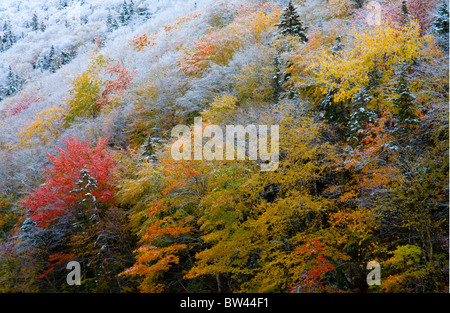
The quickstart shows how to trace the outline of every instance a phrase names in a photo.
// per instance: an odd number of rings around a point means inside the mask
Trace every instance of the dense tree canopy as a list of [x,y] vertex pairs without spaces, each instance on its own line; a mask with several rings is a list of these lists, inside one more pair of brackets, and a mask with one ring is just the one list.
[[[0,292],[398,292],[448,292],[448,191],[448,52],[448,5],[446,1],[400,0],[379,1],[380,21],[373,23],[374,8],[365,1],[171,1],[107,1],[54,1],[45,6],[0,5],[9,17],[0,28],[0,66],[6,75],[0,77]],[[225,129],[232,125],[244,143],[231,142],[227,148],[243,148],[233,161],[220,156],[228,150],[218,144],[232,134]],[[67,263],[75,261],[81,266],[80,286],[67,284]],[[368,285],[368,263],[374,261],[381,266],[381,284]],[[178,161],[171,154],[175,142],[188,152]],[[276,152],[276,167],[268,171],[261,170]],[[264,132],[269,125],[279,133]],[[197,144],[203,144],[206,148],[197,153]],[[239,125],[250,134],[239,133]]]

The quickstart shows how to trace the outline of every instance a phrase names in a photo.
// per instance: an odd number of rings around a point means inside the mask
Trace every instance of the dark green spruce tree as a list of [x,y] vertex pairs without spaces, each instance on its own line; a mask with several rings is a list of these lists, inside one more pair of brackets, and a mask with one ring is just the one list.
[[50,72],[55,73],[57,69],[57,67],[55,57],[55,49],[53,45],[52,44],[48,57],[47,61],[48,59],[47,67]]
[[39,28],[39,21],[36,13],[33,13],[31,24],[30,26],[31,26],[32,31],[37,31]]
[[119,24],[118,24],[116,19],[112,17],[111,11],[109,11],[107,16],[106,23],[108,31],[111,32],[119,28]]
[[[274,58],[273,64],[275,68],[275,72],[272,81],[272,86],[274,90],[273,96],[274,100],[280,100],[280,98],[287,96],[291,99],[296,96],[295,90],[289,86],[290,74],[287,70],[292,64],[292,62],[283,58],[281,53],[289,52],[290,48],[287,44],[279,50]],[[291,0],[288,5],[284,10],[280,18],[280,22],[275,25],[279,29],[276,33],[277,36],[294,36],[299,37],[301,43],[307,43],[308,39],[306,34],[307,28],[303,24]]]
[[401,24],[404,25],[408,24],[410,15],[407,5],[405,0],[402,1],[400,16],[401,20]]
[[128,5],[126,1],[127,0],[124,0],[123,4],[122,5],[122,10],[120,14],[119,19],[122,25],[127,25],[129,22],[130,18],[130,14]]
[[135,6],[133,0],[131,0],[129,5],[128,8],[129,15],[129,19],[131,19],[135,13]]
[[449,28],[449,17],[448,4],[447,0],[444,0],[439,8],[437,12],[437,18],[433,23],[433,27],[436,33],[440,36],[444,37],[448,42]]
[[283,35],[287,35],[298,36],[304,43],[308,41],[306,33],[307,29],[302,23],[298,14],[291,0],[288,5],[284,10],[282,14],[280,19],[280,23],[276,24],[278,28],[278,33]]
[[7,96],[11,96],[17,94],[22,88],[23,84],[23,80],[13,71],[11,66],[9,66],[9,68],[7,78],[7,83],[5,95]]
[[397,110],[397,124],[398,126],[396,132],[398,134],[403,134],[408,133],[409,129],[414,128],[419,122],[418,118],[415,113],[416,109],[414,104],[415,98],[411,93],[409,80],[408,79],[408,72],[411,68],[410,64],[403,64],[399,70],[397,78],[396,86],[394,90],[395,96],[392,100],[393,105]]

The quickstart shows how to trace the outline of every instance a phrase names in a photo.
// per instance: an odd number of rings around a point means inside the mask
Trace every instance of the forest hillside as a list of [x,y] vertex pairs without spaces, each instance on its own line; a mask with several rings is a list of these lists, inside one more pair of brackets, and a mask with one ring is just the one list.
[[[180,293],[253,292],[260,293],[315,292],[432,293],[449,291],[449,162],[448,158],[449,50],[448,2],[440,0],[279,0],[267,1],[245,0],[1,0],[0,5],[0,292],[151,292]],[[79,275],[72,279],[69,270],[72,265]]]

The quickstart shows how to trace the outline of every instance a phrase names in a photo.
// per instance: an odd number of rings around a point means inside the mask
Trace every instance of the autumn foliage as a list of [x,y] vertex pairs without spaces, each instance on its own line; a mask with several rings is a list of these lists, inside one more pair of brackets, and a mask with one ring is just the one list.
[[131,82],[136,72],[129,70],[122,66],[120,62],[112,63],[107,60],[100,54],[90,62],[89,68],[80,74],[73,80],[69,98],[67,100],[64,118],[67,125],[71,123],[78,118],[85,116],[97,117],[100,113],[102,109],[107,109],[116,104],[118,100]]
[[111,171],[115,166],[115,162],[106,149],[107,139],[101,139],[97,142],[96,146],[92,147],[91,143],[77,138],[70,137],[63,142],[65,149],[57,148],[59,155],[55,156],[48,154],[49,161],[52,162],[52,166],[45,169],[46,177],[43,185],[22,202],[22,205],[28,209],[32,219],[40,225],[47,226],[59,216],[66,213],[72,209],[85,195],[74,192],[81,187],[77,184],[82,177],[82,170],[87,170],[92,177],[96,180],[96,187],[92,192],[92,196],[96,198],[99,203],[106,204],[112,204],[114,200],[114,188],[111,184],[112,173]]
[[[441,1],[407,0],[379,1],[382,12],[380,23],[369,23],[367,17],[373,13],[367,1],[289,1],[288,10],[275,2],[211,1],[211,7],[185,9],[187,14],[167,20],[145,17],[145,25],[128,24],[123,13],[120,27],[110,15],[109,35],[122,36],[123,50],[97,45],[83,64],[67,65],[58,71],[78,71],[64,76],[68,87],[53,96],[37,87],[36,93],[24,92],[5,100],[0,120],[0,292],[67,292],[220,293],[421,293],[448,292],[448,89],[448,5]],[[208,159],[206,151],[200,159],[175,161],[172,155],[174,125],[184,125],[185,139],[194,139],[194,121],[199,117],[204,119],[202,144],[215,142],[206,136],[206,127],[232,125],[275,126],[279,133],[278,163],[275,171],[260,171],[267,161],[246,157],[238,160]],[[82,271],[80,287],[66,284],[66,263],[79,261]],[[381,265],[381,285],[369,285],[367,263],[375,261]],[[263,153],[263,146],[252,141],[253,135],[245,136],[244,151]],[[122,13],[130,8],[137,15],[132,4],[123,4]]]
[[194,47],[192,50],[192,54],[185,60],[183,60],[183,64],[181,66],[181,70],[185,72],[186,74],[190,75],[194,74],[198,71],[200,67],[205,66],[211,55],[215,53],[216,49],[212,43],[214,39],[211,29],[208,36],[203,36],[200,41],[197,42],[193,41]]

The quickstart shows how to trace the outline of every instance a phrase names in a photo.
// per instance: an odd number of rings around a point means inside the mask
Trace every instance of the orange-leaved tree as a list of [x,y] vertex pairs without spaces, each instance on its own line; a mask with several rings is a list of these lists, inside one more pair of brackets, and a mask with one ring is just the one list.
[[147,163],[142,164],[136,178],[122,182],[119,198],[122,204],[134,205],[131,217],[131,222],[134,229],[140,237],[140,246],[135,250],[136,258],[136,263],[119,275],[121,276],[141,277],[139,288],[141,292],[155,292],[187,290],[188,286],[183,286],[183,272],[190,268],[192,261],[193,255],[201,243],[196,225],[198,218],[198,204],[204,191],[203,175],[198,161],[174,161],[170,156],[161,155],[159,164]]

